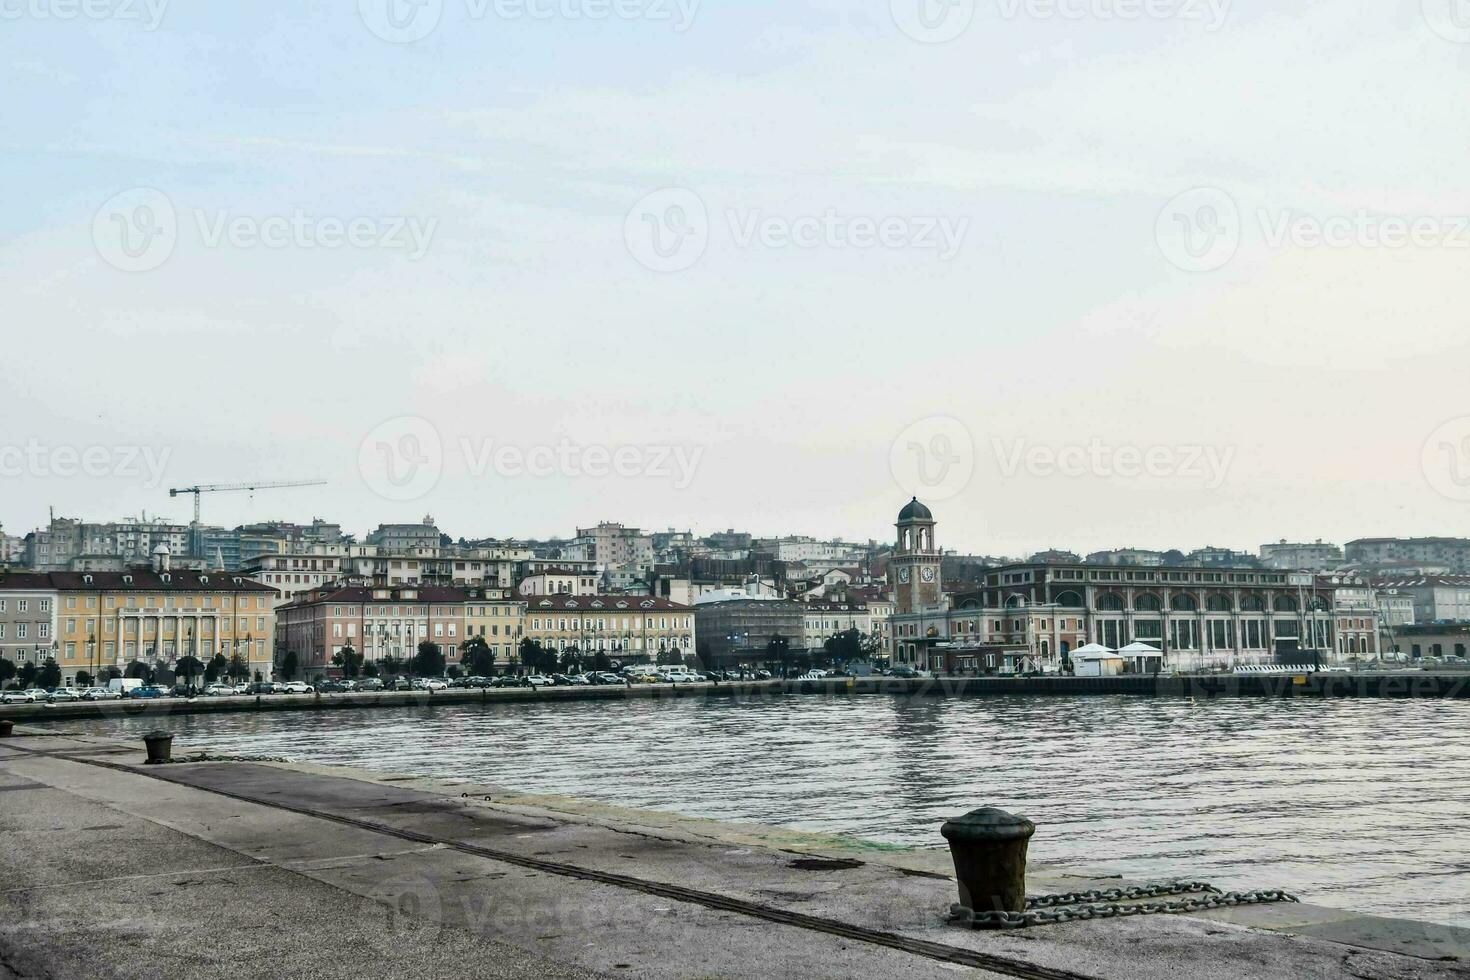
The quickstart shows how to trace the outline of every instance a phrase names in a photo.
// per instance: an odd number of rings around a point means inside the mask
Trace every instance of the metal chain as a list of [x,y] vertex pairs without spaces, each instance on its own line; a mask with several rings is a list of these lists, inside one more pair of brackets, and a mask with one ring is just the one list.
[[[1087,920],[1151,914],[1184,914],[1219,908],[1280,902],[1298,902],[1299,898],[1284,891],[1275,889],[1240,892],[1224,892],[1205,882],[1192,881],[1029,897],[1026,912],[993,911],[977,912],[960,904],[951,907],[951,921],[980,929],[1009,929]],[[1121,905],[1118,901],[1167,895],[1192,895],[1202,893],[1203,897],[1161,902]]]
[[164,760],[168,763],[231,762],[266,762],[287,763],[291,761],[288,757],[279,756],[214,755],[204,752],[200,752],[184,757]]

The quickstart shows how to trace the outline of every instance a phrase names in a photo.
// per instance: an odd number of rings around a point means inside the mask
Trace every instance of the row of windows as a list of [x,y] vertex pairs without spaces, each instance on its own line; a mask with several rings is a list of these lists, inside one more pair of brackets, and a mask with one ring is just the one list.
[[[611,617],[610,621],[605,617],[600,616],[595,619],[561,618],[554,619],[547,617],[544,621],[546,630],[575,631],[584,629],[591,630],[670,629],[670,617],[658,617],[655,625],[655,617],[649,616],[641,624],[636,617]],[[692,629],[692,618],[684,615],[681,626],[680,617],[672,617],[673,629]],[[541,630],[543,621],[541,617],[533,617],[530,629]]]
[[[47,622],[28,623],[24,622],[13,623],[15,639],[49,639],[51,634],[51,624]],[[0,639],[6,639],[6,629],[8,624],[0,621]],[[34,636],[31,631],[31,627],[35,628]]]
[[[214,595],[176,597],[171,596],[144,596],[144,602],[147,607],[178,608],[215,608],[215,599]],[[79,609],[78,596],[66,596],[65,609]],[[137,608],[139,596],[128,595],[125,600],[125,608]],[[97,609],[97,596],[85,596],[85,609]],[[104,605],[109,609],[118,608],[116,596],[106,596]],[[238,608],[243,609],[251,608],[251,597],[239,597]],[[254,597],[254,608],[267,609],[266,597]],[[226,596],[221,599],[220,608],[232,608],[232,597]],[[49,611],[50,599],[40,599],[41,611]],[[26,599],[17,600],[19,611],[26,611]],[[5,600],[0,598],[0,612],[5,612]]]
[[[30,600],[25,598],[19,598],[15,600],[17,612],[29,612]],[[51,600],[48,598],[41,598],[37,600],[38,604],[38,611],[43,612],[49,612],[51,609]],[[6,612],[8,600],[5,598],[0,598],[0,613]]]

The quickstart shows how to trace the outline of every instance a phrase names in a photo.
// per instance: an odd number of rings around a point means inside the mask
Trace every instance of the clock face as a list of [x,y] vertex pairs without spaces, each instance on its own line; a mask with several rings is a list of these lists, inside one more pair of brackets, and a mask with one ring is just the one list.
[[931,566],[926,566],[921,569],[921,579],[927,583],[932,583],[935,579],[935,569]]
[[899,568],[898,576],[901,584],[908,584],[910,580],[910,569],[906,566]]

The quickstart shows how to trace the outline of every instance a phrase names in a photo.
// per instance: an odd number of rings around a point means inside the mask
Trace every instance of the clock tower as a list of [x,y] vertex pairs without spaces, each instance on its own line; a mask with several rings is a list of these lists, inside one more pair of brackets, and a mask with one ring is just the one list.
[[924,608],[940,607],[942,598],[940,554],[933,539],[935,522],[929,509],[914,497],[900,512],[896,523],[897,533],[896,547],[890,565],[890,579],[896,595],[895,614],[909,614]]

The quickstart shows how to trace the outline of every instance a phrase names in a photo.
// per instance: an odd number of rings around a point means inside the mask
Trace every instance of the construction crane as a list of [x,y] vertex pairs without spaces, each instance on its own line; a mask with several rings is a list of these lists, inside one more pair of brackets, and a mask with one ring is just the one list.
[[181,488],[173,488],[169,490],[169,497],[176,497],[182,494],[192,494],[194,498],[193,524],[197,527],[201,524],[200,495],[207,492],[252,491],[259,489],[268,489],[326,485],[325,480],[306,480],[304,481],[284,481],[207,485],[199,485]]

